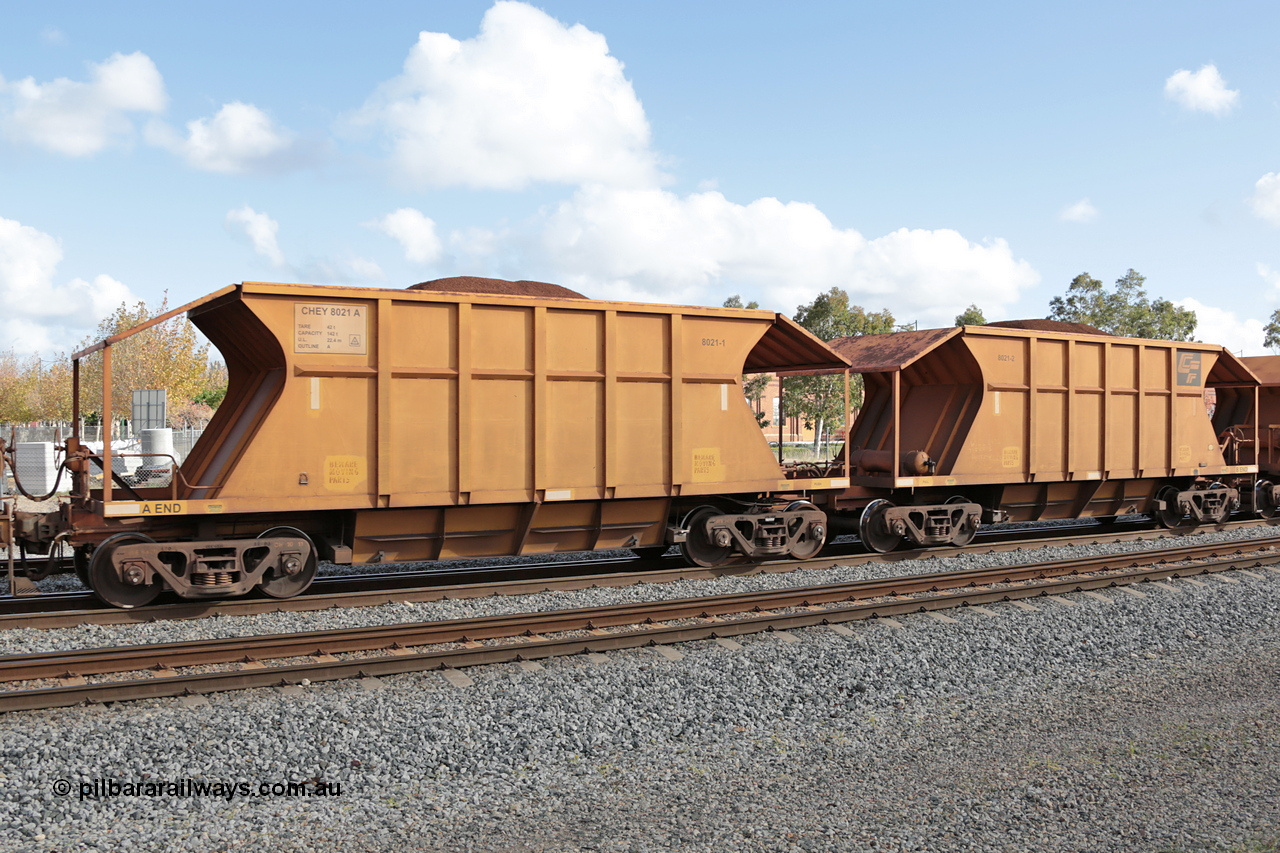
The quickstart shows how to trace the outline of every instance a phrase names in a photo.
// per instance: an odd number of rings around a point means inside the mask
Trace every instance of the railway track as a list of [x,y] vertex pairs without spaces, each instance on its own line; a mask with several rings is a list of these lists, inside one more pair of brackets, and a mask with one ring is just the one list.
[[[0,630],[16,628],[53,628],[87,624],[122,624],[203,618],[215,615],[249,615],[266,612],[323,610],[338,607],[361,607],[408,601],[416,602],[544,592],[710,578],[747,571],[777,573],[879,562],[946,557],[961,553],[984,553],[1071,544],[1088,544],[1181,537],[1148,521],[1126,521],[1103,525],[1048,525],[1038,528],[988,532],[969,547],[904,550],[885,554],[868,554],[856,544],[830,546],[821,556],[807,560],[772,561],[751,566],[708,569],[685,566],[676,557],[645,560],[636,557],[516,564],[500,564],[455,568],[446,563],[430,569],[319,577],[304,594],[290,600],[258,597],[212,601],[177,601],[124,610],[105,605],[86,590],[0,597]],[[1273,526],[1280,522],[1250,519],[1199,528],[1202,532]]]
[[[41,709],[93,702],[188,695],[265,686],[287,686],[330,680],[472,666],[712,639],[878,618],[1129,585],[1166,579],[1257,568],[1280,577],[1280,569],[1264,568],[1280,562],[1280,537],[1258,542],[1186,544],[1170,549],[990,568],[592,608],[338,630],[0,657],[0,680],[15,686],[0,695],[0,711]],[[88,677],[136,672],[125,679],[89,682]],[[225,667],[215,671],[183,672],[179,670],[213,666]]]

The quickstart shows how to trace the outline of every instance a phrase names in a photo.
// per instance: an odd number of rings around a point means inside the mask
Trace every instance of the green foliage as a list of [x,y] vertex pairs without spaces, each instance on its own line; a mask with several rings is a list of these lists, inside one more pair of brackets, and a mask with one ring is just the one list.
[[[850,304],[848,294],[838,287],[819,295],[813,302],[798,309],[794,320],[825,342],[840,337],[890,333],[896,330],[894,318],[888,310],[868,313],[860,306]],[[820,442],[825,429],[841,426],[845,417],[843,379],[841,375],[789,377],[784,383],[782,404],[785,414],[800,416],[807,428],[816,430],[815,443]],[[860,408],[862,397],[862,377],[856,374],[850,378],[850,403],[852,408]]]
[[203,386],[192,398],[193,403],[206,406],[215,411],[227,394],[228,386],[228,373],[225,364],[221,362],[215,362],[206,366],[203,382]]
[[[130,417],[133,390],[166,388],[171,407],[192,399],[204,389],[209,345],[200,341],[195,328],[184,316],[176,316],[118,342],[112,346],[112,400],[110,406],[114,417]],[[81,343],[84,347],[131,329],[168,310],[166,298],[154,313],[142,300],[132,306],[124,304],[99,324],[96,334]],[[102,408],[102,353],[98,352],[82,361],[81,406],[87,412]]]
[[225,397],[228,389],[224,386],[219,388],[206,388],[195,395],[192,402],[207,406],[211,409],[216,409]]
[[64,357],[45,362],[37,356],[22,358],[12,350],[0,354],[0,423],[27,423],[35,421],[69,420],[71,411],[71,381],[69,364]]
[[860,306],[850,304],[848,294],[842,289],[833,287],[828,292],[821,294],[811,304],[799,307],[794,318],[799,324],[824,341],[829,341],[838,337],[887,333],[895,330],[894,316],[886,309],[880,312],[868,313]]
[[1080,274],[1071,282],[1065,295],[1051,299],[1049,319],[1070,322],[1087,323],[1112,334],[1149,339],[1192,340],[1197,318],[1193,310],[1181,308],[1166,299],[1149,300],[1144,287],[1145,277],[1131,269],[1115,282],[1115,290],[1108,292],[1100,281],[1085,273]]
[[742,379],[744,395],[751,405],[758,424],[762,427],[768,427],[771,422],[765,415],[763,411],[755,411],[757,404],[764,396],[773,378],[772,374],[762,373],[758,374],[744,375]]
[[1264,346],[1270,349],[1275,350],[1280,349],[1280,309],[1272,313],[1269,323],[1264,328],[1265,333]]
[[962,313],[956,316],[954,321],[956,326],[973,325],[985,325],[987,321],[982,311],[974,304],[970,304]]
[[[758,423],[762,427],[770,426],[770,422],[763,412],[756,411],[757,405],[766,392],[773,377],[767,373],[743,374],[742,379],[742,385],[745,397],[751,405],[754,414]],[[735,294],[725,299],[723,307],[733,308],[758,309],[760,304],[753,300],[744,305],[740,296]]]

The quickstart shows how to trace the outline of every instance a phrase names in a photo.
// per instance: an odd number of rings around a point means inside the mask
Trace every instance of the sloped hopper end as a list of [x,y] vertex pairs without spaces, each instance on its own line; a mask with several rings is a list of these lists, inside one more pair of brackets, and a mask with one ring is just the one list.
[[544,298],[587,299],[584,295],[560,285],[543,282],[526,280],[512,281],[471,276],[458,276],[438,279],[411,285],[407,290],[461,293],[483,293]]
[[[851,451],[863,451],[855,457],[860,463],[861,473],[882,473],[891,469],[895,430],[903,457],[899,474],[951,473],[983,398],[982,372],[964,341],[961,327],[836,339],[831,346],[851,361],[853,370],[863,375],[865,396],[848,438]],[[899,398],[896,412],[893,403],[893,375],[899,373]]]
[[840,372],[849,366],[848,360],[794,321],[778,313],[775,320],[748,355],[743,367],[743,373],[775,372],[784,375]]
[[227,395],[181,467],[183,478],[194,487],[184,497],[190,499],[210,499],[216,497],[218,490],[280,394],[285,382],[285,355],[278,341],[257,315],[241,301],[237,293],[191,311],[188,317],[221,354],[227,366],[229,379]]
[[[1220,435],[1231,428],[1251,423],[1256,419],[1253,411],[1254,395],[1260,380],[1263,387],[1275,384],[1274,380],[1256,369],[1256,359],[1240,359],[1225,348],[1215,360],[1205,379],[1206,395],[1206,405],[1210,407],[1215,433]],[[1267,409],[1265,390],[1262,408]],[[1265,427],[1270,421],[1264,421],[1260,424]]]
[[835,338],[831,343],[831,347],[847,359],[855,372],[866,374],[891,372],[903,369],[934,349],[949,338],[960,334],[961,328],[948,328]]

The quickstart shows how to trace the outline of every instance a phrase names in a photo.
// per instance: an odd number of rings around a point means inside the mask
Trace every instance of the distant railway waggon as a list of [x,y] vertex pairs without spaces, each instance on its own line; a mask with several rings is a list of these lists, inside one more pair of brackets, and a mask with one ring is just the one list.
[[[1277,506],[1268,483],[1259,488],[1255,455],[1258,381],[1245,364],[1219,345],[1094,335],[1050,320],[1014,322],[838,339],[831,344],[865,380],[866,398],[848,436],[851,486],[826,505],[844,527],[856,529],[866,547],[883,553],[907,541],[916,545],[968,544],[981,524],[1148,514],[1172,529],[1225,520],[1236,507],[1271,516]],[[1274,420],[1280,425],[1280,396]]]
[[1276,490],[1280,480],[1280,356],[1242,357],[1241,362],[1256,376],[1260,384],[1256,418],[1252,418],[1238,430],[1233,430],[1227,439],[1238,446],[1240,455],[1254,461],[1260,473],[1255,488],[1255,504],[1263,516],[1270,518],[1276,515],[1280,497]]

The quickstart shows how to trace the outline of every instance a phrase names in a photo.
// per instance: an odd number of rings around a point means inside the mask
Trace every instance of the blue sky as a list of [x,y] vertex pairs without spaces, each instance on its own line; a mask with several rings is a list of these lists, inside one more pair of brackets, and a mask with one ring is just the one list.
[[1197,309],[1200,337],[1248,354],[1262,353],[1262,325],[1280,304],[1280,6],[1272,3],[858,3],[456,2],[147,4],[0,2],[0,349],[49,354],[70,348],[123,300],[181,304],[237,280],[268,280],[397,287],[457,273],[548,280],[596,297],[715,305],[734,292],[788,314],[830,286],[844,287],[859,304],[926,327],[944,325],[972,301],[991,319],[1040,316],[1080,271],[1111,283],[1131,267],[1148,276],[1148,292]]

